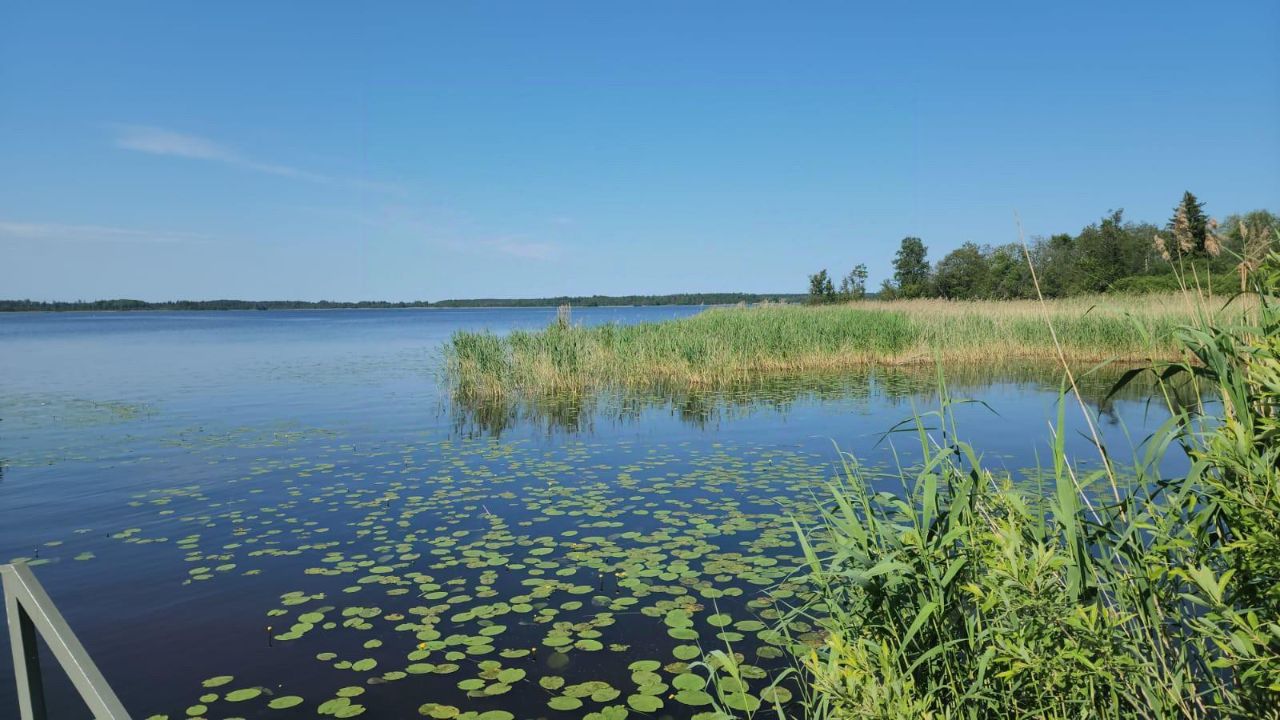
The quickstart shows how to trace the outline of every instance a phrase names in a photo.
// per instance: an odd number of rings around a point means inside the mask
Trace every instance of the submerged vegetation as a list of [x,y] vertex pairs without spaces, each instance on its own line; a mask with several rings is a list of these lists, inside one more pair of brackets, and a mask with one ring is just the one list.
[[[1044,306],[1031,302],[958,302],[922,299],[823,307],[765,305],[748,308],[713,309],[689,318],[665,322],[586,327],[560,321],[541,331],[515,331],[503,337],[490,332],[457,332],[445,348],[445,371],[455,393],[465,396],[494,397],[516,393],[540,394],[612,387],[695,386],[727,386],[759,374],[844,369],[934,362],[997,364],[1010,361],[1051,360],[1057,357]],[[1047,304],[1047,312],[1068,359],[1079,361],[1177,359],[1181,352],[1174,330],[1196,319],[1197,308],[1180,295],[1154,295],[1138,297],[1096,296],[1058,300]]]
[[[824,641],[818,645],[791,644],[805,691],[802,712],[787,714],[812,718],[1125,718],[1280,717],[1280,326],[1280,307],[1274,298],[1280,276],[1274,269],[1259,289],[1260,304],[1240,323],[1201,322],[1177,331],[1188,360],[1149,368],[1161,380],[1194,375],[1208,401],[1195,413],[1170,405],[1171,418],[1128,467],[1132,490],[1121,490],[1115,458],[1107,456],[1102,469],[1086,473],[1069,462],[1063,446],[1066,386],[1052,443],[1051,486],[1038,489],[1015,485],[1009,474],[985,468],[977,450],[959,439],[949,404],[915,422],[923,463],[899,474],[899,492],[882,492],[852,457],[845,464],[844,479],[831,488],[818,523],[802,531],[809,586],[817,593],[786,617],[810,619],[824,629]],[[1179,445],[1191,459],[1190,473],[1172,479],[1161,474],[1161,459]]]

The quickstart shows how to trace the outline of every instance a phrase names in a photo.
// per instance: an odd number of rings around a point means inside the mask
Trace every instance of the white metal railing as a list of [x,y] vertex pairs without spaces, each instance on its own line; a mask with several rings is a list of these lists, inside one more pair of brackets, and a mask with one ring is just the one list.
[[21,720],[47,720],[40,663],[38,639],[43,639],[87,706],[98,720],[131,720],[129,715],[26,563],[17,562],[9,565],[0,565],[0,578],[3,582],[3,591],[12,652]]

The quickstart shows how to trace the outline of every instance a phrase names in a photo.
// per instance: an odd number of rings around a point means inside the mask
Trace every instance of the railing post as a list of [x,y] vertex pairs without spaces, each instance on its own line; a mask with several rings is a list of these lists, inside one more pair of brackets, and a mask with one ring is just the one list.
[[21,720],[48,720],[43,689],[37,631],[30,617],[14,596],[6,593],[7,616],[12,647],[20,714]]
[[38,636],[35,627],[28,614],[18,601],[17,594],[12,586],[14,580],[10,566],[0,566],[0,581],[3,585],[6,613],[21,720],[47,720],[39,662]]
[[17,563],[10,565],[0,565],[0,571],[15,672],[21,720],[48,720],[43,690],[38,638],[42,637],[88,707],[98,720],[129,720],[129,716],[31,571],[24,564]]

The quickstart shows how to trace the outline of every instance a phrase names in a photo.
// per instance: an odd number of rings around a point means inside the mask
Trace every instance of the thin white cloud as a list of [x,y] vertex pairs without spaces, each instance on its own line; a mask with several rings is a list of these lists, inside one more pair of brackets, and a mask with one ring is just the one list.
[[195,243],[207,241],[208,237],[191,233],[142,230],[107,226],[48,223],[17,222],[0,220],[0,239],[11,240],[55,242],[132,243]]
[[181,133],[160,127],[140,125],[114,125],[116,147],[127,150],[155,155],[215,162],[255,172],[326,185],[342,186],[391,193],[400,193],[400,189],[390,184],[368,181],[360,179],[335,177],[311,172],[287,165],[259,161],[232,148],[203,137]]
[[238,154],[205,138],[183,134],[156,127],[131,125],[115,126],[117,132],[115,143],[117,147],[151,154],[173,156],[196,159],[214,160],[235,164],[246,162]]

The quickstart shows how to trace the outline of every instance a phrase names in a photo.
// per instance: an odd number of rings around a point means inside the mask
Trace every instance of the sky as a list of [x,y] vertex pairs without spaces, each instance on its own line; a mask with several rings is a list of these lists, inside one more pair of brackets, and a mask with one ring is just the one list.
[[1018,240],[1017,216],[1028,236],[1077,231],[1117,207],[1132,219],[1165,222],[1184,190],[1196,192],[1213,216],[1280,205],[1280,2],[967,3],[727,2],[63,2],[54,0],[0,5],[0,299],[425,299],[713,291],[806,292],[808,274],[827,267],[836,277],[865,262],[873,287],[891,274],[892,255],[904,235],[923,237],[933,261],[966,241],[996,245]]

